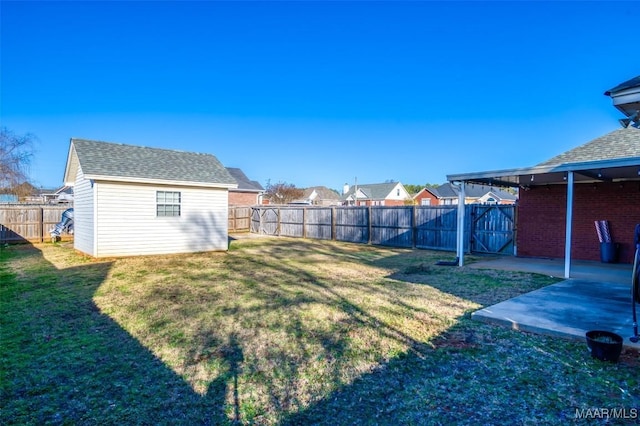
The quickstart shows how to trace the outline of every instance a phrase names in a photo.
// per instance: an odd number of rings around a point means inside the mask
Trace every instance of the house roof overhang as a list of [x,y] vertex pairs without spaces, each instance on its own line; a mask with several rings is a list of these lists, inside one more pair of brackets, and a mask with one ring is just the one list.
[[559,184],[566,184],[568,172],[573,172],[575,184],[602,182],[640,181],[640,157],[630,157],[626,158],[569,163],[555,165],[535,166],[531,167],[447,175],[447,180],[451,182],[458,182],[473,183],[505,187],[516,187],[525,188],[535,186]]

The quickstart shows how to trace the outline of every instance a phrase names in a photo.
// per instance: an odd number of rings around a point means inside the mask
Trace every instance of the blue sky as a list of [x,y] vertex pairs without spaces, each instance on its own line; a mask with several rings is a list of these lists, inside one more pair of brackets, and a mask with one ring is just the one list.
[[19,134],[34,133],[38,139],[30,173],[35,183],[46,188],[61,186],[70,138],[74,137],[215,154],[225,166],[239,167],[260,184],[286,182],[301,187],[321,185],[340,190],[345,182],[374,183],[395,180],[407,184],[444,183],[448,174],[531,166],[620,127],[616,120],[622,116],[602,92],[640,74],[640,57],[632,35],[640,21],[640,10],[635,2],[429,2],[214,2],[125,2],[63,2],[1,1],[0,124]]

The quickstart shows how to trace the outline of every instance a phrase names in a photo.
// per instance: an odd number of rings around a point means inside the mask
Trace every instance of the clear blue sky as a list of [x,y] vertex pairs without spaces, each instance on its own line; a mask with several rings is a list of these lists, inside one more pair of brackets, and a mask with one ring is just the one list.
[[444,183],[448,174],[531,166],[618,128],[621,115],[602,92],[640,74],[640,56],[635,35],[640,25],[638,2],[360,2],[123,2],[61,2],[1,1],[1,124],[20,134],[31,132],[39,138],[30,172],[35,183],[46,188],[61,186],[70,138],[74,137],[215,154],[225,166],[238,167],[261,184],[285,182],[301,187],[321,185],[340,190],[345,182],[372,183],[396,180],[406,184]]

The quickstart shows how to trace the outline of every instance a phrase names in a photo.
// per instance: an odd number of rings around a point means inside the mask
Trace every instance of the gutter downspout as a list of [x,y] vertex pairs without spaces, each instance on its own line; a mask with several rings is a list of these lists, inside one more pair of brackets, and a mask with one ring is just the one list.
[[566,216],[565,247],[565,263],[564,278],[570,278],[571,260],[572,231],[573,200],[574,180],[573,171],[569,171],[567,175],[567,197]]

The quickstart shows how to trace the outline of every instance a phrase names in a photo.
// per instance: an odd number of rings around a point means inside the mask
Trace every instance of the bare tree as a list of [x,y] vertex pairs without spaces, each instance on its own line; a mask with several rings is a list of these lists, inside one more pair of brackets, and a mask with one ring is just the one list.
[[266,187],[265,194],[272,204],[286,204],[303,197],[304,192],[303,190],[295,187],[295,185],[284,182],[280,182],[273,184],[268,180]]
[[3,126],[0,130],[0,191],[6,193],[12,193],[19,196],[30,195],[23,192],[32,190],[33,186],[28,184],[29,178],[28,174],[30,162],[33,155],[35,136],[29,133],[21,136],[16,134]]

